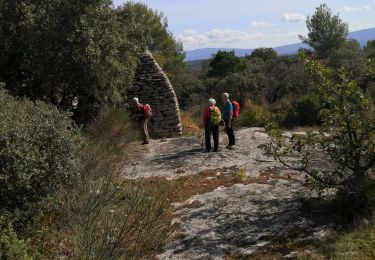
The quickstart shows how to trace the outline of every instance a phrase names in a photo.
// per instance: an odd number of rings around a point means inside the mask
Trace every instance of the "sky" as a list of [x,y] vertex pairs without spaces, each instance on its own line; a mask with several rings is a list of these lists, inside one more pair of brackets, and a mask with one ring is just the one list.
[[[307,16],[313,14],[316,7],[324,2],[315,0],[139,0],[133,0],[133,2],[141,2],[156,10],[163,12],[168,19],[169,29],[174,37],[182,41],[185,50],[204,48],[243,48],[274,47],[299,42],[298,34],[307,35],[305,21]],[[375,27],[375,0],[326,0],[325,3],[331,8],[334,13],[339,13],[341,18],[349,24],[350,31],[358,30]],[[125,0],[114,0],[115,5],[121,5]]]

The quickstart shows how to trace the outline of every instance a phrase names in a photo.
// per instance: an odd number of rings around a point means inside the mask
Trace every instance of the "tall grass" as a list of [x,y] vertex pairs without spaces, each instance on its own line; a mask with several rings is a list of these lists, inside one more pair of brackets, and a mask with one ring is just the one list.
[[132,151],[130,143],[138,136],[126,111],[121,108],[104,109],[96,121],[87,129],[88,137],[88,144],[83,151],[82,156],[83,168],[80,178],[69,190],[65,190],[61,195],[64,201],[62,209],[65,226],[62,231],[69,237],[66,247],[70,248],[68,255],[76,259],[143,259],[151,257],[161,250],[167,238],[169,224],[164,218],[168,204],[166,192],[149,185],[143,185],[141,181],[131,181],[124,176],[124,169],[127,165],[126,161],[128,156]]

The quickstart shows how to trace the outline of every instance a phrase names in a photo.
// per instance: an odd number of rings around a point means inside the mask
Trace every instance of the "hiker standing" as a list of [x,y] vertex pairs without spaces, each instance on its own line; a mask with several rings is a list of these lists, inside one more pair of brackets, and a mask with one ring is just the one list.
[[208,102],[209,102],[209,106],[204,110],[203,115],[203,123],[205,130],[205,136],[206,152],[211,152],[211,135],[213,136],[214,142],[214,147],[213,152],[217,152],[218,151],[219,143],[219,125],[221,121],[221,114],[220,109],[216,106],[216,102],[215,100],[211,98]]
[[235,136],[233,124],[234,119],[233,115],[234,109],[233,105],[229,98],[229,94],[227,93],[223,93],[221,97],[222,97],[222,101],[224,105],[223,114],[223,120],[225,123],[225,129],[228,136],[229,142],[228,146],[226,146],[226,148],[231,149],[233,149],[235,145]]
[[134,106],[135,112],[135,117],[136,121],[140,124],[142,131],[143,139],[143,143],[141,144],[149,144],[148,124],[149,118],[151,117],[151,113],[152,114],[150,105],[144,105],[141,103],[140,103],[138,98],[134,98],[133,100],[134,102],[135,108]]

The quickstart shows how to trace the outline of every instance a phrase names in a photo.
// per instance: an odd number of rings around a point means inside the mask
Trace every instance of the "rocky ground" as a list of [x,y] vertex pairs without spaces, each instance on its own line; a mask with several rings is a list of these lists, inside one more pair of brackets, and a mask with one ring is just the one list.
[[[202,139],[191,137],[151,141],[141,160],[134,161],[126,174],[135,177],[164,177],[173,179],[188,175],[193,175],[206,170],[216,169],[217,174],[228,174],[224,169],[231,168],[233,174],[241,168],[250,179],[259,181],[248,181],[243,184],[234,184],[229,187],[217,187],[210,192],[196,195],[181,203],[176,203],[173,223],[178,226],[171,242],[167,245],[164,254],[158,255],[159,259],[222,259],[229,256],[245,256],[270,243],[277,237],[285,237],[292,232],[293,239],[303,241],[323,236],[328,228],[300,212],[301,202],[300,198],[312,196],[310,191],[303,186],[303,176],[283,167],[272,159],[264,156],[259,146],[267,142],[268,138],[262,128],[252,128],[237,131],[238,144],[235,151],[229,151],[224,148],[218,153],[202,154]],[[293,256],[293,252],[280,252],[281,257]],[[222,143],[226,141],[223,136]]]

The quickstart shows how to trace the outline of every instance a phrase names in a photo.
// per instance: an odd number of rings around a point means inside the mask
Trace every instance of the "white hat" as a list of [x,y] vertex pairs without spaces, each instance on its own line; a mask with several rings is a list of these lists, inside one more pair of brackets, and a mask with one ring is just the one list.
[[208,101],[210,105],[215,105],[216,104],[216,100],[212,98],[211,97]]
[[139,103],[139,99],[136,97],[132,99],[137,103]]
[[229,98],[229,95],[230,94],[226,93],[221,94],[227,98]]

